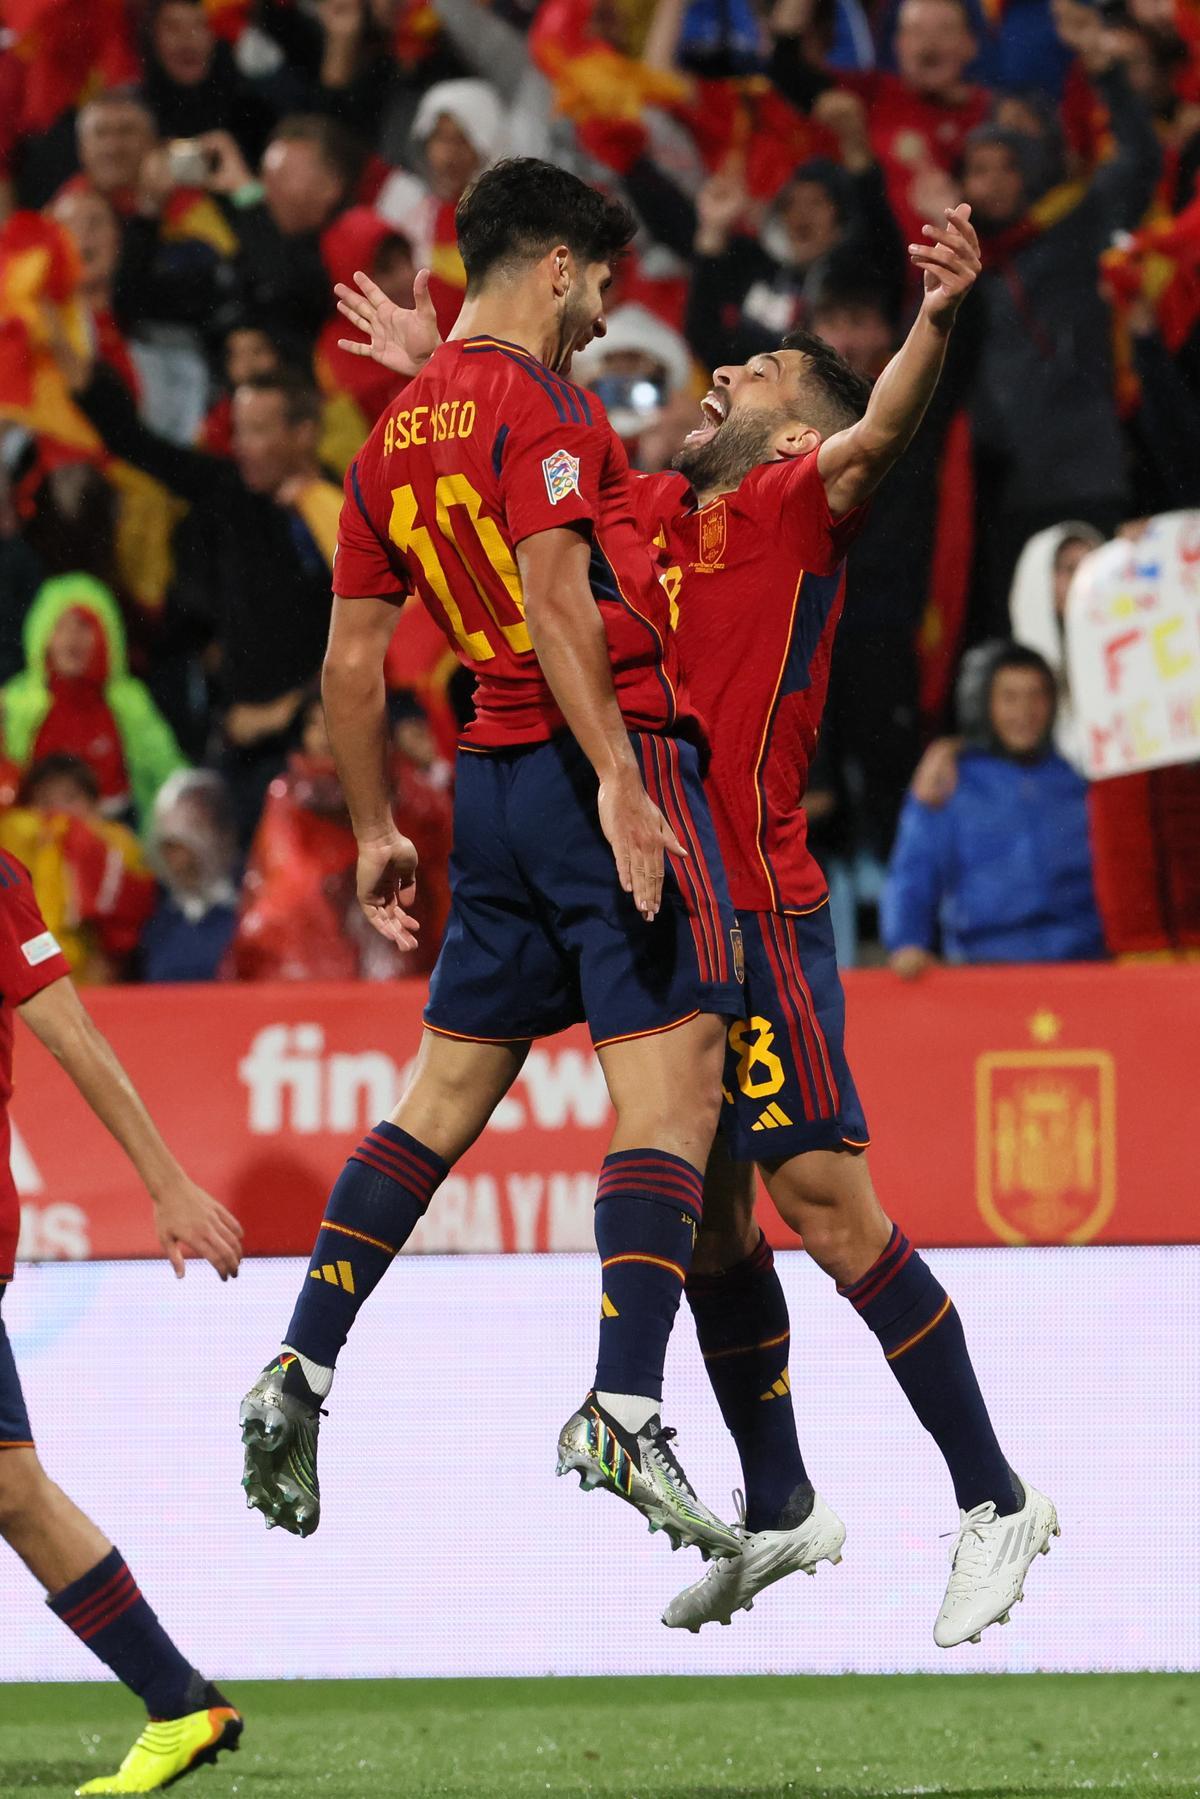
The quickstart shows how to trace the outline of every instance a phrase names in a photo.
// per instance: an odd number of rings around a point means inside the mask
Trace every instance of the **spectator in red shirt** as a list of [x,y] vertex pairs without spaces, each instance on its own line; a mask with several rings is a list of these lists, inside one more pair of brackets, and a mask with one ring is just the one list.
[[[920,241],[922,227],[931,217],[941,222],[941,191],[932,211],[922,191],[924,174],[955,169],[968,134],[988,116],[991,96],[965,76],[978,48],[964,0],[902,0],[895,37],[896,72],[838,73],[837,83],[862,97],[868,107],[870,147],[884,174],[890,203],[906,241]],[[805,49],[798,47],[795,65],[778,70],[795,100],[814,101],[813,87],[830,83],[830,77],[805,60]],[[825,101],[816,97],[812,114],[820,121]]]
[[272,783],[248,863],[242,908],[228,966],[234,978],[245,980],[309,980],[386,979],[427,972],[436,957],[449,906],[448,866],[452,808],[428,723],[410,695],[395,700],[393,775],[397,815],[418,847],[422,871],[420,904],[421,940],[416,950],[401,952],[366,926],[356,895],[357,847],[330,746],[320,696],[312,695],[303,714],[301,748],[290,757],[286,773]]

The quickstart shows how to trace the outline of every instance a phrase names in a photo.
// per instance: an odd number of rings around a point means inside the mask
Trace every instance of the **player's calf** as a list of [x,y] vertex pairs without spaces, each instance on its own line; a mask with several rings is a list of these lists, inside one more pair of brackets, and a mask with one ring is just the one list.
[[215,1757],[220,1749],[235,1748],[243,1727],[241,1717],[221,1693],[185,1657],[158,1620],[121,1555],[43,1472],[31,1447],[0,1453],[0,1531],[47,1591],[47,1603],[56,1616],[144,1703],[151,1719],[116,1774],[86,1783],[80,1793],[130,1793],[156,1790]]
[[779,1527],[785,1513],[813,1496],[797,1437],[789,1377],[790,1324],[786,1300],[766,1237],[758,1230],[755,1248],[731,1267],[706,1273],[690,1272],[685,1290],[692,1312],[705,1368],[723,1417],[738,1450],[746,1491],[746,1527],[752,1533]]

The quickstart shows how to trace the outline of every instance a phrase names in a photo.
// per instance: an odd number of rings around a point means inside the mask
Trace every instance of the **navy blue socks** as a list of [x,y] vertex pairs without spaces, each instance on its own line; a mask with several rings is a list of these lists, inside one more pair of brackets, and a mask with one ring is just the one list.
[[746,1492],[746,1524],[749,1531],[796,1527],[811,1509],[812,1494],[797,1438],[788,1370],[790,1331],[788,1309],[770,1247],[761,1233],[755,1250],[741,1262],[719,1273],[689,1274],[685,1287],[707,1373],[723,1417],[739,1452]]
[[701,1218],[702,1177],[687,1161],[664,1151],[632,1149],[608,1154],[599,1179],[595,1212],[595,1234],[602,1267],[601,1326],[595,1390],[661,1400],[666,1349],[679,1304]]
[[119,1551],[114,1548],[93,1568],[47,1601],[50,1607],[86,1646],[129,1688],[143,1700],[152,1719],[179,1718],[206,1705],[207,1684],[173,1643],[140,1591]]
[[371,1130],[351,1155],[333,1189],[315,1243],[308,1271],[284,1340],[288,1346],[313,1363],[331,1370],[361,1307],[425,1213],[433,1193],[448,1172],[448,1164],[406,1132],[386,1121]]
[[992,1499],[999,1515],[1017,1510],[1022,1502],[1014,1478],[997,1441],[968,1353],[961,1321],[948,1295],[899,1228],[894,1225],[889,1243],[874,1265],[855,1284],[837,1289],[847,1298],[879,1341],[893,1373],[922,1425],[934,1437],[950,1471],[958,1504],[965,1511]]

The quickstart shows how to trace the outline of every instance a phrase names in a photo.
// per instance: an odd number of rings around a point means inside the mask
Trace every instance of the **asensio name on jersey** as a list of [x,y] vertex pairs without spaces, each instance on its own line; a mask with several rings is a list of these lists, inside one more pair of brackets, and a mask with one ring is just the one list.
[[349,471],[334,573],[334,592],[348,598],[418,593],[463,664],[476,674],[475,717],[464,734],[464,745],[481,751],[546,741],[564,725],[534,653],[525,619],[515,548],[525,537],[560,526],[579,525],[591,534],[590,582],[603,621],[617,698],[630,729],[703,740],[683,684],[666,595],[652,554],[633,516],[628,460],[599,402],[522,349],[492,338],[444,343],[378,424]]

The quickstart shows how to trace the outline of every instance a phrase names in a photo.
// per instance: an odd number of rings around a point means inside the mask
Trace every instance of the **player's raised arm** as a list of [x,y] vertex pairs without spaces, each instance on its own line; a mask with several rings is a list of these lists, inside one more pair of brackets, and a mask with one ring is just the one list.
[[832,515],[843,516],[868,498],[913,437],[935,390],[944,363],[947,341],[958,309],[981,270],[978,239],[970,221],[970,206],[962,204],[946,210],[944,227],[924,226],[928,242],[908,246],[912,263],[923,271],[925,298],[907,338],[877,381],[865,414],[856,424],[824,440],[818,452],[818,466]]
[[612,848],[623,890],[631,893],[642,915],[651,920],[659,911],[664,874],[664,853],[686,854],[661,812],[648,797],[614,688],[606,634],[589,581],[590,543],[581,530],[566,525],[524,537],[517,550],[530,638],[549,687],[566,722],[598,776],[600,823]]
[[169,1150],[112,1047],[86,1011],[69,979],[64,976],[43,988],[18,1007],[21,1016],[64,1069],[87,1102],[130,1159],[151,1198],[159,1240],[178,1277],[184,1276],[184,1248],[207,1259],[223,1280],[237,1272],[241,1256],[242,1229],[236,1218],[219,1202],[191,1181]]
[[358,846],[357,895],[365,914],[376,930],[403,949],[415,947],[418,924],[408,910],[415,896],[417,854],[413,843],[400,832],[394,821],[386,763],[388,738],[384,662],[396,621],[396,607],[384,599],[335,597],[322,677],[322,690],[327,728]]

